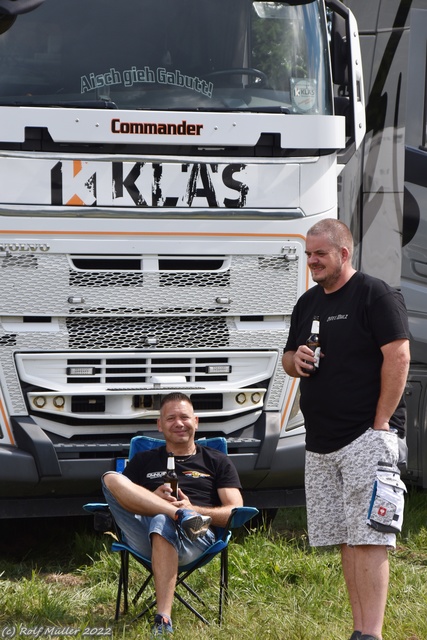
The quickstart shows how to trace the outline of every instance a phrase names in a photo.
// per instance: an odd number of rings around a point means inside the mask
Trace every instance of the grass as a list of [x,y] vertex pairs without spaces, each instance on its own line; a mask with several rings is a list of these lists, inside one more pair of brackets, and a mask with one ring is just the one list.
[[[178,602],[174,609],[175,639],[231,640],[348,640],[351,633],[351,616],[341,571],[339,555],[336,549],[313,550],[308,546],[304,508],[292,508],[279,511],[273,526],[234,538],[230,546],[230,597],[221,628],[214,622],[209,628],[199,622]],[[113,639],[142,640],[149,637],[150,621],[147,617],[131,624],[133,609],[117,623],[113,623],[119,557],[109,551],[111,537],[92,532],[91,519],[81,519],[77,522],[26,521],[25,532],[11,534],[6,520],[2,524],[0,558],[0,638],[14,637],[104,637],[110,627]],[[399,537],[397,551],[391,555],[390,587],[384,634],[385,640],[427,640],[427,493],[412,491],[407,498],[404,529]],[[210,618],[214,619],[217,612],[218,584],[218,565],[216,560],[193,576],[193,586],[204,593],[211,608]],[[140,579],[141,571],[132,562],[131,579]],[[27,530],[36,524],[31,534]]]

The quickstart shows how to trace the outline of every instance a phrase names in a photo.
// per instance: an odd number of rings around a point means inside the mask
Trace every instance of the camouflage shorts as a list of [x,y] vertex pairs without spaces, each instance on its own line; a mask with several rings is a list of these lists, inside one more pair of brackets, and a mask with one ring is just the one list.
[[396,433],[388,431],[378,431],[370,428],[364,434],[348,445],[332,453],[322,454],[306,451],[305,482],[309,541],[312,546],[338,545],[345,543],[351,545],[384,545],[394,548],[396,544],[395,534],[378,532],[366,524],[366,520],[373,489],[377,466],[379,461],[389,462],[396,466],[398,458],[398,437]]

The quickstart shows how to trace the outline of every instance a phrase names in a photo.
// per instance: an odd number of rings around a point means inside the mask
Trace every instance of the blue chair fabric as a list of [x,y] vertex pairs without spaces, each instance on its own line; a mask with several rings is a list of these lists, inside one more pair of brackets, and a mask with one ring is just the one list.
[[[222,620],[223,608],[228,599],[229,576],[228,571],[228,548],[233,529],[238,529],[259,513],[257,508],[244,506],[233,509],[226,527],[222,529],[217,528],[217,541],[194,562],[179,567],[178,577],[175,588],[175,598],[190,610],[199,619],[206,624],[210,624],[207,619],[187,598],[189,593],[200,605],[207,606],[203,599],[186,581],[193,572],[204,566],[219,555],[220,560],[218,622],[219,626]],[[151,563],[151,559],[143,556],[134,550],[121,539],[121,532],[113,520],[117,540],[111,544],[111,551],[120,553],[120,568],[116,601],[115,620],[119,619],[122,597],[123,599],[123,613],[127,614],[129,606],[129,558],[131,557],[144,567],[147,572],[147,576],[131,601],[135,606],[153,578]],[[158,447],[164,443],[163,439],[143,436],[136,436],[130,441],[129,458],[130,460],[137,452]],[[196,441],[200,446],[210,446],[227,454],[227,444],[225,438],[219,437],[201,438]],[[89,503],[83,506],[85,510],[101,518],[107,518],[110,513],[107,503]],[[153,597],[131,621],[139,619],[155,606],[156,601]],[[178,591],[178,587],[184,587],[186,598]]]

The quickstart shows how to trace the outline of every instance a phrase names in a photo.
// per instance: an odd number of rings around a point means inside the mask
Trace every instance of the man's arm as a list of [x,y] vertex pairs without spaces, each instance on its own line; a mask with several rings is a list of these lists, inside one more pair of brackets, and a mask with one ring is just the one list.
[[294,358],[296,351],[288,351],[283,354],[282,359],[282,364],[283,368],[288,375],[292,377],[300,377],[296,370],[294,362]]
[[159,486],[155,491],[151,491],[143,487],[136,484],[127,477],[120,473],[114,472],[107,472],[103,477],[104,483],[115,498],[124,508],[132,513],[141,515],[152,516],[163,513],[173,518],[177,509],[182,506],[175,502],[175,498],[170,497],[170,489],[166,489],[165,485]]
[[380,395],[378,400],[373,428],[378,429],[388,430],[389,426],[389,421],[399,403],[404,391],[409,368],[410,354],[409,341],[405,339],[394,341],[383,346],[381,349],[383,356],[383,361],[381,369],[381,384]]
[[207,507],[190,505],[190,507],[202,515],[206,515],[212,517],[212,525],[221,527],[225,527],[230,516],[231,510],[235,507],[243,506],[243,501],[241,493],[238,488],[218,488],[218,495],[221,501],[221,506],[215,507]]
[[231,513],[232,508],[244,505],[240,490],[236,488],[218,488],[218,494],[221,501],[221,506],[215,507],[203,507],[193,505],[185,494],[179,488],[179,501],[170,496],[169,490],[165,490],[165,485],[161,485],[153,492],[134,483],[126,477],[118,473],[107,473],[104,477],[104,482],[119,503],[130,512],[142,515],[152,516],[162,513],[174,518],[176,510],[180,508],[192,509],[203,515],[211,516],[213,526],[225,526]]

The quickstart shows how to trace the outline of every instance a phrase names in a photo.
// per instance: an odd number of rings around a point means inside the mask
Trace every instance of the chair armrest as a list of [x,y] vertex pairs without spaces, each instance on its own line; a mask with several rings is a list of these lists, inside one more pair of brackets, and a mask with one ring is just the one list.
[[231,529],[238,528],[250,520],[259,513],[258,508],[252,507],[242,506],[244,507],[236,507],[232,509],[230,517],[228,522],[225,529]]
[[88,503],[83,506],[84,510],[89,512],[93,514],[94,518],[94,530],[100,532],[105,533],[117,529],[115,524],[111,513],[109,507],[107,503]]
[[98,511],[102,511],[104,512],[109,511],[109,507],[107,503],[88,503],[83,506],[83,510],[90,512],[90,513],[94,513]]

